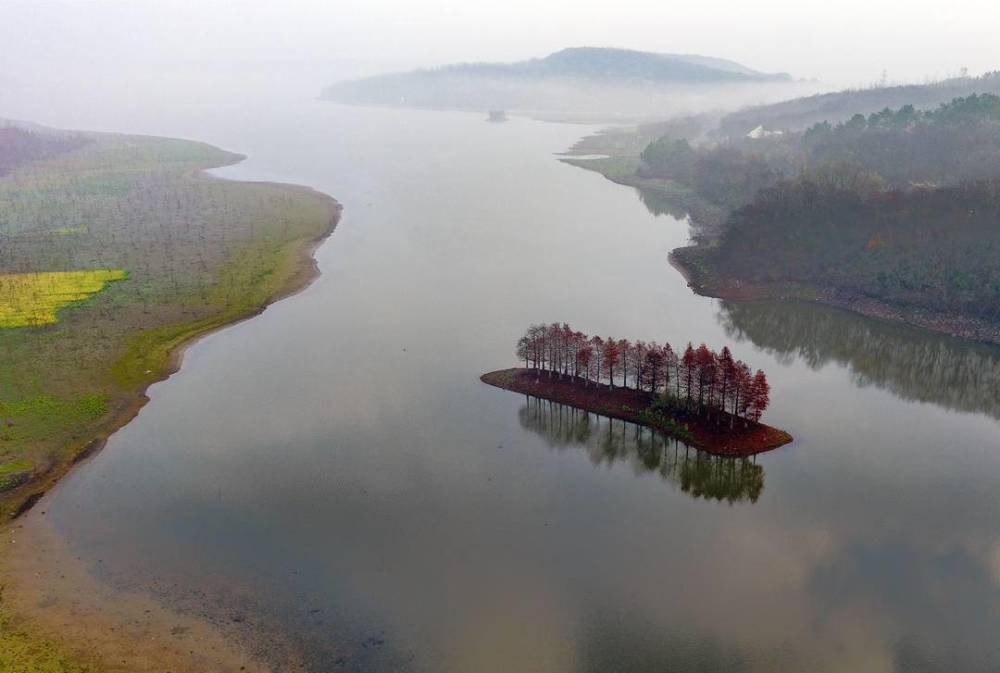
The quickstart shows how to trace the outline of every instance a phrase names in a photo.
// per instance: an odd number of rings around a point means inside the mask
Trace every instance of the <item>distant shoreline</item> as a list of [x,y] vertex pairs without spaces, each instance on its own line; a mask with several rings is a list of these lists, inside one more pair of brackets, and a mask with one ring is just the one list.
[[599,414],[649,427],[675,437],[694,447],[716,455],[740,457],[769,451],[794,441],[789,433],[761,423],[745,423],[743,419],[732,418],[724,412],[717,412],[711,416],[679,411],[668,416],[650,411],[650,406],[656,396],[649,392],[588,382],[579,377],[552,375],[548,371],[512,368],[485,373],[480,378],[483,382],[496,387],[550,400]]

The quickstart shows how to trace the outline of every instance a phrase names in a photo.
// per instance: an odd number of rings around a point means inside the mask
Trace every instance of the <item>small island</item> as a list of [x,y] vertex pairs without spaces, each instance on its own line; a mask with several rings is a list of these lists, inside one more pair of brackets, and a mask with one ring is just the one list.
[[518,342],[517,353],[526,366],[484,373],[480,379],[487,384],[653,428],[709,453],[727,456],[746,456],[768,451],[791,442],[792,435],[759,422],[769,403],[770,388],[763,370],[752,374],[749,366],[733,357],[727,346],[717,353],[703,344],[697,347],[689,343],[679,355],[669,344],[587,336],[564,323],[531,326]]

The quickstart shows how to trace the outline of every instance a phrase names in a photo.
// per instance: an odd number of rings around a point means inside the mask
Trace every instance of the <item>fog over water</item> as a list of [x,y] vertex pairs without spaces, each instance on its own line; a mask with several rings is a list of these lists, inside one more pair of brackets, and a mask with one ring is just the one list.
[[872,84],[886,75],[890,81],[918,81],[957,74],[964,66],[972,75],[1000,67],[993,29],[1000,24],[1000,6],[987,0],[967,0],[918,6],[899,0],[877,3],[849,0],[833,6],[817,1],[659,3],[625,0],[610,7],[557,0],[543,3],[515,0],[505,3],[438,0],[416,3],[382,0],[360,3],[301,0],[279,3],[222,0],[161,2],[8,0],[0,6],[0,116],[29,116],[43,122],[118,128],[128,124],[142,102],[167,100],[197,107],[213,95],[238,98],[254,89],[311,96],[334,81],[384,72],[470,61],[512,61],[541,56],[568,46],[614,46],[662,52],[699,54],[732,59],[757,70],[819,79],[831,87]]

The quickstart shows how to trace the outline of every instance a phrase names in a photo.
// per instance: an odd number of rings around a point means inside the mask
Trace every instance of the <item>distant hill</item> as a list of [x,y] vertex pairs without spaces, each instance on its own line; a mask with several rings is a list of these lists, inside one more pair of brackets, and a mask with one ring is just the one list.
[[932,108],[960,97],[985,93],[1000,94],[1000,72],[992,72],[979,77],[954,78],[931,84],[894,86],[847,90],[804,97],[771,104],[749,107],[726,115],[720,122],[719,131],[722,136],[743,136],[760,125],[769,130],[802,130],[816,123],[827,121],[833,123],[841,122],[858,113],[867,115],[884,109],[912,105],[918,109]]
[[435,70],[417,72],[444,74],[451,73],[497,75],[512,77],[539,78],[564,77],[597,80],[613,80],[617,82],[680,82],[687,83],[733,81],[785,81],[790,79],[790,75],[761,73],[729,60],[693,55],[666,54],[611,48],[578,47],[564,49],[543,58],[505,64],[463,64],[448,66]]
[[[401,105],[419,107],[475,109],[501,108],[512,109],[591,109],[597,107],[595,100],[596,92],[607,94],[609,90],[654,90],[699,87],[706,85],[751,85],[792,83],[792,77],[785,73],[762,73],[730,60],[694,55],[666,54],[611,48],[578,47],[564,49],[542,58],[510,63],[466,63],[340,82],[324,89],[322,98],[340,102],[360,104]],[[619,108],[632,108],[631,102],[618,101]]]

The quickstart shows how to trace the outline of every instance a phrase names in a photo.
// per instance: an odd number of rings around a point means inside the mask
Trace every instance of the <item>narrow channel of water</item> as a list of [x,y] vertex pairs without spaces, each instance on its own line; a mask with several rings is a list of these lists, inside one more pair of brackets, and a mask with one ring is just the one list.
[[[997,389],[998,351],[820,307],[772,304],[725,305],[692,294],[666,258],[689,235],[684,222],[649,212],[635,191],[557,160],[588,128],[521,120],[489,125],[479,115],[351,108],[308,102],[259,106],[250,115],[191,110],[178,127],[149,129],[207,140],[250,155],[248,162],[219,173],[236,178],[274,179],[311,185],[343,201],[344,221],[318,254],[323,275],[309,290],[194,346],[179,374],[151,390],[152,403],[93,460],[74,472],[47,499],[48,515],[105,582],[152,592],[169,603],[280,634],[308,652],[318,671],[538,672],[679,671],[990,671],[1000,666],[995,634],[1000,626],[1000,446]],[[719,464],[598,419],[567,431],[543,405],[478,382],[479,373],[514,364],[513,343],[528,323],[555,320],[601,335],[733,346],[735,355],[767,370],[774,390],[769,423],[790,430],[797,442],[744,464]]]

